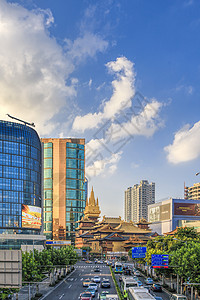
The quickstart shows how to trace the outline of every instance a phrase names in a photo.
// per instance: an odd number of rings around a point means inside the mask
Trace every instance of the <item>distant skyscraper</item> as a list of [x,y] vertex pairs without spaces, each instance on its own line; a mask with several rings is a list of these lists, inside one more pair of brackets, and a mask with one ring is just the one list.
[[156,203],[155,202],[155,183],[150,183],[146,180],[141,180],[140,184],[136,184],[132,187],[129,187],[125,192],[125,221],[130,222],[128,221],[139,222],[140,219],[145,218],[147,221],[148,215],[148,205]]
[[195,183],[193,186],[189,187],[184,187],[184,198],[190,200],[200,200],[200,183]]
[[79,225],[75,222],[79,221],[83,214],[86,202],[85,195],[85,139],[42,138],[44,162],[44,233],[49,240],[69,240],[74,241],[75,233],[75,228]]

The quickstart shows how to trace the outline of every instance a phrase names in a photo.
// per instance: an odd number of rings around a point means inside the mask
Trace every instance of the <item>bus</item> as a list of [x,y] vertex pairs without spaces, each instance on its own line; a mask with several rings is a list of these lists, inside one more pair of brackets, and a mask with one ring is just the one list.
[[116,273],[122,273],[123,272],[123,268],[121,263],[119,262],[115,262],[114,271]]
[[155,300],[155,297],[149,293],[147,289],[143,287],[131,287],[129,288],[128,289],[128,299],[133,300]]
[[124,293],[125,289],[128,293],[128,289],[131,287],[138,287],[138,283],[137,282],[134,278],[130,276],[126,277],[127,276],[122,276],[121,286],[121,290],[124,296]]

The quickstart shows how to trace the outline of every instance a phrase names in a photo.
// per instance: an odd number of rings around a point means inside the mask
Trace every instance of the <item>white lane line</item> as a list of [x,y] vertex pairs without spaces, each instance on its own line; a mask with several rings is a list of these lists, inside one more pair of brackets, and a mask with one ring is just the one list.
[[98,295],[97,299],[99,299],[99,292]]
[[82,281],[84,279],[82,278],[79,280]]
[[61,298],[65,295],[63,294],[59,297],[59,299],[63,299]]
[[77,279],[78,278],[75,278],[75,282]]
[[71,285],[67,288],[71,288],[72,285]]

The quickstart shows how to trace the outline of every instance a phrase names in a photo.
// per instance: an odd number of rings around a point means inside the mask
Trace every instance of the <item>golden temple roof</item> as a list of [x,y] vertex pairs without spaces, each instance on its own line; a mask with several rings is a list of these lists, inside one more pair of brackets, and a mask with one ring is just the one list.
[[99,218],[101,212],[99,206],[98,201],[98,197],[96,201],[95,200],[93,188],[93,186],[91,192],[89,199],[89,202],[87,198],[86,205],[84,213],[85,218],[96,217],[94,218]]
[[123,230],[125,234],[126,233],[139,233],[143,234],[141,233],[147,233],[152,231],[149,229],[142,229],[134,225],[135,224],[131,221],[129,222],[121,221],[120,225],[115,228],[116,229]]

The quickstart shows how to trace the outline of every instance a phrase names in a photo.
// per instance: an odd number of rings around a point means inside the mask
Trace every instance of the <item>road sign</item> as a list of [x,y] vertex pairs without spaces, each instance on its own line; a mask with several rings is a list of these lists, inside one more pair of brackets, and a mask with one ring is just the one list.
[[147,248],[145,247],[133,247],[132,250],[132,258],[145,258],[146,254],[146,252]]
[[169,255],[165,254],[152,254],[151,257],[151,266],[154,268],[168,268],[169,262]]

